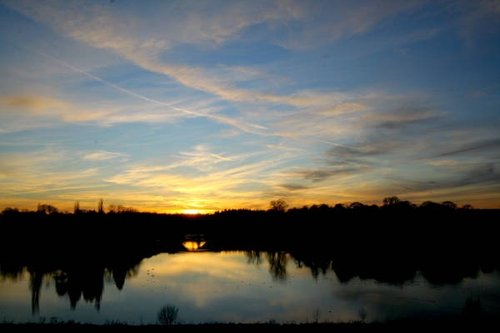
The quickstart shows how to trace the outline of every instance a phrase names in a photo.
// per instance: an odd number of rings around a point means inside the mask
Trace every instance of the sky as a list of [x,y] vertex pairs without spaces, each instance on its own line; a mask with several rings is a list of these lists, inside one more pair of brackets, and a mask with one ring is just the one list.
[[456,1],[308,1],[296,0],[268,1],[48,1],[0,0],[0,209],[7,207],[34,209],[38,203],[47,203],[70,211],[77,200],[82,208],[95,209],[101,197],[106,205],[125,205],[143,211],[170,212],[209,212],[231,208],[268,209],[270,200],[285,199],[291,207],[356,202],[381,204],[382,198],[393,195],[416,203],[447,200],[482,208],[500,208],[500,0]]

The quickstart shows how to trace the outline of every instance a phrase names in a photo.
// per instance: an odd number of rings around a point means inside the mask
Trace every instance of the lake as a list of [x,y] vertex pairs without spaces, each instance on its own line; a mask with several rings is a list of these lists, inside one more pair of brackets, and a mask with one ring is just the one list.
[[404,318],[429,318],[460,315],[477,312],[488,315],[500,314],[500,273],[495,270],[484,272],[480,269],[450,282],[432,282],[428,273],[416,271],[407,278],[393,281],[357,274],[345,278],[333,262],[319,267],[295,258],[287,252],[241,251],[215,252],[203,251],[203,243],[184,242],[185,251],[174,253],[161,253],[137,260],[133,265],[116,264],[112,267],[93,264],[83,260],[67,269],[55,266],[38,268],[34,265],[14,268],[5,263],[1,268],[0,291],[0,320],[6,322],[73,321],[91,323],[125,322],[131,324],[156,323],[158,311],[165,305],[172,305],[179,309],[177,323],[236,322],[252,323],[257,322],[316,322],[381,321]]

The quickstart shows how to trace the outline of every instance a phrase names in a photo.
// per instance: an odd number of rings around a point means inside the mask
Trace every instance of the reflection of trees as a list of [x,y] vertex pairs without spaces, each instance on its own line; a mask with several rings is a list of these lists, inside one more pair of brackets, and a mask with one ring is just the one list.
[[[115,264],[110,265],[95,263],[90,263],[83,265],[72,264],[63,268],[57,268],[50,262],[40,263],[36,265],[28,265],[27,270],[30,276],[29,281],[29,286],[31,293],[32,314],[39,313],[39,307],[41,295],[41,288],[44,280],[53,281],[55,285],[55,290],[58,296],[63,297],[67,296],[70,302],[71,309],[75,309],[77,304],[82,298],[87,302],[94,303],[97,310],[99,310],[104,289],[104,281],[107,275],[112,277],[117,288],[121,290],[125,284],[125,279],[136,275],[138,270],[141,259],[135,259],[127,263],[123,262],[119,265]],[[19,272],[23,272],[23,264],[19,263],[20,266],[11,265],[7,267],[1,263],[2,270],[0,271],[2,278],[10,278],[16,280],[20,277]]]
[[250,264],[260,265],[262,262],[261,252],[260,251],[248,250],[250,251],[245,251],[244,253],[247,258],[247,262]]
[[317,279],[320,273],[326,274],[328,270],[332,267],[332,258],[324,253],[313,253],[305,251],[301,251],[301,253],[294,254],[298,257],[294,257],[296,265],[299,267],[305,267],[309,268],[314,279]]
[[20,266],[11,262],[1,262],[0,267],[0,279],[7,279],[15,282],[19,281],[23,279],[23,275],[25,271],[25,267]]
[[66,286],[61,286],[58,290],[66,290],[70,300],[71,309],[74,309],[82,296],[86,302],[95,303],[96,309],[100,310],[100,304],[104,287],[103,279],[104,275],[104,267],[86,267],[86,269],[77,268],[69,271],[67,274],[67,279],[59,281],[68,285]]
[[419,271],[428,282],[434,285],[453,284],[460,283],[465,277],[476,278],[479,272],[490,272],[495,269],[499,270],[500,263],[493,253],[488,253],[475,256],[471,254],[453,252],[449,253],[432,251],[427,252],[421,251],[418,247],[412,250],[401,248],[404,254],[387,249],[374,247],[371,251],[364,251],[351,248],[350,250],[332,249],[328,251],[321,249],[304,251],[298,250],[291,251],[290,255],[298,267],[305,267],[311,270],[311,275],[315,278],[332,270],[341,283],[348,283],[352,278],[370,279],[389,284],[400,285],[412,280]]
[[137,275],[139,271],[140,263],[132,267],[128,267],[125,263],[118,263],[120,264],[114,263],[111,267],[107,269],[106,274],[107,276],[111,277],[115,284],[118,289],[122,290],[126,279],[133,277]]
[[285,281],[287,277],[287,273],[286,268],[288,260],[287,253],[283,251],[276,251],[272,252],[267,252],[266,257],[269,263],[269,270],[274,280],[281,281]]
[[39,312],[39,307],[40,295],[41,287],[44,275],[44,274],[36,270],[29,270],[30,274],[30,289],[32,294],[31,298],[32,308],[32,313],[35,314]]

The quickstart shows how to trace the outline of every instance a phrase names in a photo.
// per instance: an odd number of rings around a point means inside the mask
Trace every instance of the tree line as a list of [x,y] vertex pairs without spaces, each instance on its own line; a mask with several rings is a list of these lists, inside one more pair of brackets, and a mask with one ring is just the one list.
[[[283,213],[288,212],[292,213],[300,211],[310,211],[345,210],[365,210],[392,209],[407,210],[420,209],[440,211],[453,210],[470,210],[475,208],[471,205],[467,204],[460,206],[454,202],[449,200],[441,202],[425,201],[418,205],[406,200],[401,200],[397,195],[383,198],[381,206],[374,204],[367,204],[357,201],[348,204],[340,203],[334,205],[322,204],[316,204],[299,208],[294,207],[290,209],[288,202],[284,199],[279,199],[270,201],[268,212],[276,212]],[[103,199],[99,199],[97,203],[97,209],[81,209],[79,200],[75,202],[72,214],[109,214],[140,213],[137,209],[128,206],[112,204],[105,208]],[[6,215],[20,213],[31,213],[35,212],[42,215],[65,214],[71,214],[66,211],[62,211],[56,207],[50,204],[43,204],[39,203],[35,211],[26,210],[10,207],[3,209],[2,214]],[[227,209],[213,213],[216,215],[231,212],[263,212],[267,210],[232,209]]]

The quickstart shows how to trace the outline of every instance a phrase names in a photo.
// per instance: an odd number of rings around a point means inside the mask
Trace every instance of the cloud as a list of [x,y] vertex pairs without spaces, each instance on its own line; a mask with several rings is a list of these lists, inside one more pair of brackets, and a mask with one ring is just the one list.
[[457,180],[450,182],[449,186],[454,187],[458,187],[470,185],[483,184],[487,183],[496,185],[500,183],[500,177],[499,166],[492,163],[485,163],[478,166],[470,170],[459,176]]
[[195,146],[193,150],[179,154],[172,161],[154,165],[141,165],[131,166],[116,174],[106,178],[107,183],[131,186],[138,189],[148,189],[152,192],[158,192],[178,203],[179,207],[192,207],[213,210],[218,210],[231,207],[262,208],[268,205],[268,198],[262,197],[262,193],[283,183],[283,176],[280,171],[283,164],[287,162],[288,158],[275,153],[264,152],[243,154],[231,154],[215,153],[207,145]]
[[435,157],[441,157],[466,154],[483,153],[489,151],[497,152],[500,147],[500,138],[494,138],[490,139],[486,139],[478,141],[466,143],[465,144],[459,143],[459,147],[439,154]]
[[431,128],[440,124],[446,119],[447,113],[434,107],[427,101],[428,97],[422,94],[411,93],[403,94],[392,94],[382,91],[324,92],[304,92],[287,103],[296,105],[298,109],[285,112],[275,112],[259,113],[259,117],[272,124],[271,129],[280,136],[299,138],[311,137],[319,141],[345,142],[346,137],[353,137],[351,133],[357,133],[356,137],[363,137],[372,141],[380,140],[390,136],[395,140],[401,135],[405,136],[412,135],[402,130],[421,128],[419,129]]
[[117,159],[126,160],[128,157],[128,155],[123,153],[106,151],[102,150],[97,151],[89,152],[83,154],[82,158],[85,160],[94,161],[104,161],[113,159]]
[[[49,58],[58,63],[90,78],[106,85],[120,92],[151,104],[162,107],[175,112],[179,116],[204,117],[239,129],[245,132],[260,134],[260,131],[266,129],[265,127],[249,122],[244,122],[238,119],[228,117],[216,114],[215,112],[203,112],[203,109],[197,109],[197,111],[182,107],[175,106],[174,103],[167,103],[156,99],[150,98],[120,86],[68,63],[50,55],[39,53],[43,56]],[[158,67],[158,65],[143,58],[145,68],[150,70]],[[168,70],[168,67],[162,66],[158,69],[160,74],[164,70]],[[202,79],[200,79],[197,84],[199,85],[204,83]],[[188,69],[188,72],[196,72],[196,69]],[[207,89],[212,87],[208,81]],[[216,83],[213,82],[214,87],[217,88]],[[154,119],[157,121],[160,119],[156,118]]]
[[337,161],[337,164],[345,164],[358,161],[360,158],[372,156],[382,154],[388,152],[389,148],[389,144],[378,144],[366,143],[368,144],[355,146],[335,144],[335,145],[327,151],[327,156],[332,160]]
[[310,182],[315,183],[322,182],[331,178],[360,176],[364,173],[372,171],[377,168],[378,163],[376,161],[379,156],[389,152],[391,148],[389,145],[375,144],[369,144],[353,146],[336,144],[325,152],[323,162],[318,166],[299,170],[292,173],[292,177],[298,177]]
[[[309,107],[318,108],[329,114],[336,114],[361,110],[365,107],[363,104],[339,101],[340,95],[330,92],[300,92],[289,95],[279,95],[264,91],[251,90],[238,87],[237,81],[242,81],[265,77],[264,73],[238,66],[232,69],[228,66],[209,69],[200,67],[164,63],[162,54],[176,45],[184,43],[222,43],[236,35],[241,30],[259,23],[286,25],[288,21],[298,21],[305,26],[305,31],[313,36],[306,36],[308,40],[323,41],[364,33],[383,19],[401,11],[413,8],[417,2],[407,1],[403,3],[398,1],[368,2],[356,6],[340,2],[330,3],[327,9],[301,2],[285,1],[270,4],[266,2],[266,10],[261,9],[262,4],[251,2],[232,2],[219,7],[216,3],[191,3],[173,8],[169,4],[164,4],[157,8],[155,14],[145,20],[113,6],[87,5],[76,3],[45,2],[33,4],[32,2],[17,1],[7,3],[20,12],[52,27],[61,33],[93,47],[112,50],[121,56],[146,70],[167,75],[186,87],[209,93],[228,101],[238,102],[284,104],[299,108]],[[232,125],[231,120],[215,114],[205,116]],[[252,124],[240,125],[241,129],[257,131],[263,129]],[[321,28],[315,29],[309,25],[318,14],[323,20],[317,23]],[[301,40],[300,36],[293,35],[293,40]],[[238,70],[238,76],[229,74]],[[147,25],[149,33],[145,33]]]
[[18,111],[25,111],[31,114],[41,116],[54,117],[69,122],[81,122],[98,121],[102,119],[106,119],[109,115],[113,113],[112,109],[103,110],[96,108],[87,109],[77,106],[65,101],[51,97],[31,95],[19,95],[15,96],[0,96],[0,105],[4,106],[1,112],[8,114],[11,110],[15,110],[17,115],[19,115]]
[[456,167],[446,166],[446,176],[438,175],[431,177],[410,179],[399,177],[392,177],[392,181],[402,190],[401,194],[413,198],[428,200],[433,200],[438,197],[441,200],[456,198],[455,200],[480,201],[490,204],[497,200],[500,187],[500,174],[498,167],[495,163],[478,163],[470,165],[457,165]]
[[[6,2],[11,6],[22,13],[42,22],[52,27],[59,32],[96,48],[111,49],[123,57],[146,70],[167,75],[175,79],[180,83],[188,87],[212,93],[225,98],[239,100],[239,96],[247,96],[248,92],[230,87],[221,79],[213,78],[202,69],[178,65],[164,65],[159,60],[160,52],[168,48],[169,42],[165,40],[160,40],[156,37],[144,38],[129,29],[141,27],[141,22],[136,22],[136,18],[127,14],[114,15],[110,8],[97,5],[87,5],[75,3],[70,4],[63,2],[47,2],[35,4],[28,2],[20,1],[18,2]],[[258,133],[266,128],[250,122],[244,122],[233,117],[228,117],[214,113],[205,113],[180,107],[154,99],[124,88],[48,54],[36,52],[40,55],[50,59],[64,66],[111,87],[121,92],[153,104],[167,108],[171,111],[193,117],[204,117],[239,129],[246,132]]]
[[5,153],[1,154],[0,173],[0,180],[2,184],[2,189],[0,197],[12,198],[25,197],[50,197],[66,191],[76,191],[86,189],[94,189],[100,187],[98,176],[100,170],[96,168],[81,167],[74,170],[65,170],[60,168],[61,165],[67,165],[68,161],[72,159],[73,154],[50,147],[39,151],[24,153]]
[[[295,170],[289,173],[291,183],[296,179],[316,184],[323,183],[333,184],[332,179],[353,183],[361,178],[365,183],[367,178],[379,179],[392,170],[398,170],[402,164],[417,160],[429,154],[429,144],[440,133],[437,127],[445,122],[445,113],[428,105],[424,96],[406,95],[389,95],[385,93],[368,92],[342,96],[346,102],[364,106],[359,111],[330,117],[318,117],[314,112],[294,115],[297,119],[296,123],[286,122],[293,137],[311,137],[311,145],[321,146],[328,145],[321,158],[317,160],[314,166]],[[296,125],[301,126],[300,131]]]
[[[23,117],[22,112],[32,115],[49,118],[55,118],[66,123],[94,123],[104,126],[109,126],[114,124],[142,122],[147,123],[170,122],[186,117],[201,117],[212,119],[245,132],[255,133],[265,133],[265,127],[257,125],[237,119],[214,114],[210,108],[200,104],[195,113],[181,107],[173,106],[167,103],[154,100],[150,100],[151,107],[138,106],[131,104],[118,106],[113,104],[105,106],[83,105],[47,96],[31,95],[15,95],[13,96],[0,96],[0,106],[4,106],[0,112],[6,117],[15,116],[10,123],[6,119],[5,128],[0,128],[0,132],[10,132],[30,128],[53,126],[53,123],[41,121],[34,122],[33,119],[27,119],[32,123],[29,127],[25,122],[19,123],[15,121]],[[196,106],[196,102],[191,105]]]
[[[283,10],[279,3],[266,5],[266,11],[247,2],[233,3],[203,3],[189,4],[175,8],[166,3],[161,4],[151,16],[140,18],[133,13],[117,9],[116,6],[91,5],[80,2],[71,3],[52,1],[34,4],[28,1],[7,1],[6,3],[14,9],[51,27],[60,33],[96,48],[109,49],[147,70],[168,75],[185,85],[192,88],[212,92],[221,90],[218,95],[224,95],[224,82],[204,75],[202,69],[178,65],[163,65],[159,60],[161,53],[178,44],[187,43],[221,43],[246,27],[265,21],[282,18],[288,15],[288,9]],[[237,95],[244,92],[233,88],[232,95]],[[254,72],[240,72],[239,78],[244,74],[254,75]],[[215,83],[215,88],[208,90]],[[200,77],[205,77],[200,82]]]
[[35,111],[50,109],[61,109],[67,107],[67,103],[62,102],[62,101],[46,97],[40,96],[5,96],[0,98],[0,104],[5,106],[9,106],[18,108],[22,108]]
[[180,155],[185,159],[180,163],[178,163],[176,167],[183,167],[187,166],[195,168],[202,171],[207,172],[214,170],[220,163],[231,162],[242,159],[242,156],[234,156],[229,157],[222,154],[214,153],[210,151],[210,147],[204,143],[199,145],[195,146],[193,151],[181,152]]
[[382,129],[403,129],[412,126],[419,125],[423,125],[431,123],[435,123],[441,119],[446,114],[444,113],[429,107],[423,106],[418,107],[405,107],[389,112],[385,112],[374,115],[369,119],[371,122],[375,122],[375,126]]
[[470,2],[464,1],[460,2],[452,7],[454,13],[458,13],[460,16],[459,22],[461,26],[461,35],[468,46],[474,46],[475,37],[483,33],[489,33],[493,29],[499,29],[498,20],[500,16],[500,0],[479,0],[477,1]]
[[306,49],[367,33],[379,24],[390,17],[402,12],[416,9],[424,3],[420,1],[405,1],[389,0],[387,1],[364,1],[360,2],[330,1],[326,3],[318,2],[308,3],[302,2],[302,12],[300,24],[291,27],[293,33],[286,39],[280,42],[282,46],[292,49]]
[[314,183],[323,181],[336,176],[341,176],[354,174],[358,174],[362,170],[359,168],[329,168],[323,167],[325,168],[306,170],[302,170],[295,173],[300,177],[302,177],[306,180],[312,181]]
[[298,191],[307,189],[310,187],[300,184],[284,184],[280,186],[286,189],[286,190],[293,191]]

